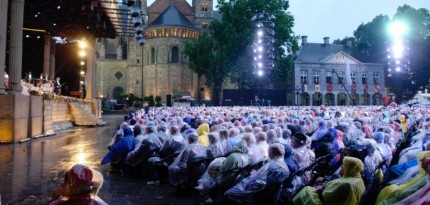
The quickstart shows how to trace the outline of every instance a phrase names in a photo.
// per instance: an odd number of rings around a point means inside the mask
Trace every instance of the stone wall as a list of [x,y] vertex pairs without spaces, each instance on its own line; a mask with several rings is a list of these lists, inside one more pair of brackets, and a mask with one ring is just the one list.
[[18,94],[19,95],[0,95],[0,142],[11,142],[15,143],[28,138],[29,107],[30,97]]
[[44,134],[49,135],[53,134],[57,131],[69,128],[73,126],[73,125],[70,120],[71,120],[71,113],[67,102],[60,102],[48,100],[45,100],[44,103]]

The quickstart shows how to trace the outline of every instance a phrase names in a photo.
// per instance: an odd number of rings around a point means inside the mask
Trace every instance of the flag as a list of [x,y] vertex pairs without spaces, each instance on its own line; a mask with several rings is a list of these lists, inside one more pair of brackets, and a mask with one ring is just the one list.
[[302,92],[307,92],[307,84],[302,84]]
[[346,83],[348,84],[352,84],[351,72],[350,67],[349,60],[347,60],[346,71],[345,73],[346,77]]
[[332,92],[333,88],[333,85],[331,84],[327,84],[327,90],[328,92]]
[[356,86],[357,85],[353,84],[351,86],[351,91],[354,92],[356,91]]
[[315,92],[320,92],[320,85],[319,84],[315,84]]
[[375,85],[375,91],[376,93],[380,93],[380,89],[379,85]]
[[367,85],[363,84],[363,93],[367,94],[368,93],[368,89]]

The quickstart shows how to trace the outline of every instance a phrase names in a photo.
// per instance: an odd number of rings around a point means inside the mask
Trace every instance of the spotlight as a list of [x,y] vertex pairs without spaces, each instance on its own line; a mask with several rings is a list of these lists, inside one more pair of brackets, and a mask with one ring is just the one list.
[[257,72],[258,76],[262,76],[264,74],[262,70],[258,70]]
[[264,35],[263,34],[263,31],[259,30],[258,32],[257,30],[257,35],[260,36]]
[[400,70],[400,67],[396,67],[395,71],[396,70],[398,72],[400,72],[401,68]]

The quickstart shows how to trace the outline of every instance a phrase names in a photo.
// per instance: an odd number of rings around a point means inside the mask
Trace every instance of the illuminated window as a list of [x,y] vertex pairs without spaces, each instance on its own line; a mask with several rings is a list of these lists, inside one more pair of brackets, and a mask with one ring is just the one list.
[[208,11],[208,4],[207,3],[203,3],[202,5],[201,3],[201,11]]

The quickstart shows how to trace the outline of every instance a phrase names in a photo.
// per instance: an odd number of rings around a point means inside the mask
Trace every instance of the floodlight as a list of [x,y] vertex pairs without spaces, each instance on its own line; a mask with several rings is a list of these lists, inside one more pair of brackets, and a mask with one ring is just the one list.
[[258,76],[262,76],[264,74],[262,70],[258,70],[257,72]]
[[407,29],[405,24],[404,23],[399,21],[394,21],[396,22],[391,23],[389,27],[389,33],[394,37],[401,37],[405,34]]

